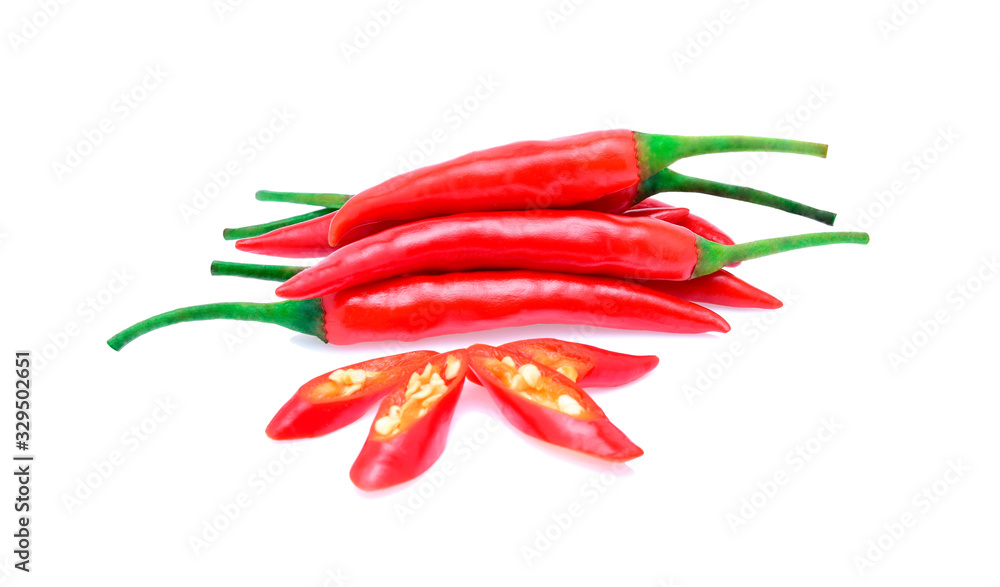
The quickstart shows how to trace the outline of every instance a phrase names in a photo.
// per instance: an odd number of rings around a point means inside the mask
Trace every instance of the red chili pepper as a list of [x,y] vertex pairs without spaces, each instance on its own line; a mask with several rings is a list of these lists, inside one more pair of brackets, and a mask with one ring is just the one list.
[[[651,280],[634,280],[637,284],[689,301],[710,303],[723,306],[772,309],[781,307],[782,303],[771,295],[722,270],[712,274],[685,281]],[[213,261],[211,268],[212,275],[228,275],[261,279],[282,282],[307,268],[298,266],[256,265]]]
[[[732,238],[710,222],[696,215],[692,214],[686,209],[673,207],[653,199],[649,199],[642,202],[624,213],[628,215],[632,214],[660,219],[687,228],[696,234],[711,241],[721,244],[730,245],[735,244]],[[685,210],[685,215],[678,217],[673,210]],[[735,262],[728,265],[733,267],[738,266],[740,262]]]
[[621,216],[588,211],[534,210],[459,214],[417,221],[381,232],[333,252],[316,265],[292,277],[275,290],[279,296],[292,299],[309,299],[357,285],[405,274],[493,269],[523,269],[605,275],[627,278],[685,280],[714,272],[730,263],[799,248],[838,243],[867,243],[866,233],[822,233],[757,241],[738,245],[720,245],[675,225],[647,218]]
[[437,355],[436,351],[414,351],[357,363],[317,376],[300,387],[276,414],[266,428],[266,434],[275,441],[316,437],[335,431],[357,420],[373,405],[398,386],[404,385],[413,370],[424,365],[428,359]]
[[[263,234],[237,240],[235,246],[238,250],[258,254],[291,258],[317,258],[324,257],[338,248],[329,244],[327,238],[330,225],[337,212],[333,212],[297,223],[283,226]],[[355,234],[358,238],[400,225],[404,221],[387,221],[370,224],[358,229]]]
[[[659,362],[658,357],[652,355],[642,356],[631,355],[602,349],[598,347],[551,338],[538,338],[521,340],[503,344],[496,348],[518,353],[540,364],[555,370],[582,387],[617,387],[633,381],[654,369]],[[471,371],[467,376],[472,383],[481,384]]]
[[[410,341],[435,336],[533,324],[583,324],[610,328],[680,333],[727,332],[730,328],[723,318],[707,308],[628,282],[608,277],[525,271],[484,271],[480,272],[405,276],[348,289],[321,298],[273,303],[220,303],[177,309],[142,321],[120,332],[107,342],[116,351],[139,336],[156,329],[181,322],[217,319],[230,319],[274,323],[337,344],[390,340]],[[272,272],[274,268],[262,267],[264,273]]]
[[464,383],[469,357],[464,349],[436,355],[425,362],[426,367],[410,372],[407,383],[400,385],[383,400],[372,426],[367,440],[351,469],[350,476],[356,486],[368,491],[386,488],[411,480],[427,470],[440,456],[444,450],[453,413]]
[[[285,223],[294,219],[269,223],[273,225],[280,225],[267,232],[260,232],[262,225],[229,230],[228,236],[240,234],[235,245],[238,250],[258,254],[291,258],[323,258],[338,248],[329,244],[327,239],[330,223],[336,212],[327,211],[317,217],[304,218],[297,222]],[[626,216],[649,216],[668,222],[676,224],[689,214],[687,209],[674,207],[665,204],[655,207],[635,208],[622,212]],[[387,222],[370,227],[372,234],[398,225],[401,222]],[[693,231],[712,240],[716,239],[699,233],[696,225]],[[730,240],[725,244],[733,244]]]
[[359,238],[354,229],[374,222],[412,220],[464,212],[550,208],[584,208],[607,212],[621,212],[645,198],[662,191],[699,191],[766,205],[833,224],[833,214],[755,190],[687,177],[666,168],[677,160],[699,154],[740,151],[773,151],[825,156],[827,146],[790,140],[747,137],[688,137],[639,133],[626,130],[613,130],[587,133],[553,140],[520,142],[471,153],[446,162],[421,168],[395,177],[361,192],[346,202],[330,226],[329,240],[330,244],[345,244]]
[[502,415],[517,429],[528,435],[550,443],[612,461],[627,461],[642,455],[643,451],[614,426],[601,409],[583,389],[561,374],[514,351],[478,344],[468,348],[470,367],[494,399]]
[[637,282],[646,287],[690,301],[724,306],[746,308],[776,309],[782,307],[782,302],[773,296],[749,284],[724,270],[719,270],[714,273],[685,281],[651,280],[641,280]]

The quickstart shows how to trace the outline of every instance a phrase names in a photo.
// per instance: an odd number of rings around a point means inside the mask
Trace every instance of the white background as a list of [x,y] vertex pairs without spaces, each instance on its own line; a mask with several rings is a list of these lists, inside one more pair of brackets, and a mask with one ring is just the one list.
[[[221,15],[213,2],[71,2],[46,19],[40,2],[13,0],[4,4],[1,245],[3,354],[27,347],[51,357],[33,382],[32,574],[11,570],[14,511],[5,508],[1,581],[55,585],[91,578],[113,584],[339,584],[542,585],[996,585],[1000,482],[996,358],[997,296],[996,269],[998,63],[994,2],[692,2],[402,2],[384,27],[373,19],[389,2],[246,2]],[[271,299],[272,284],[208,276],[211,259],[253,261],[221,239],[221,229],[295,215],[302,207],[254,201],[255,189],[356,192],[385,178],[424,144],[428,163],[515,140],[551,138],[610,126],[662,133],[786,136],[831,144],[829,159],[773,155],[760,165],[746,155],[719,155],[678,163],[680,171],[728,182],[743,165],[743,183],[840,212],[837,228],[866,227],[872,244],[815,249],[747,263],[736,274],[786,300],[780,313],[720,310],[734,328],[728,335],[677,336],[540,326],[433,339],[402,347],[437,349],[551,335],[662,358],[658,371],[625,389],[594,391],[611,419],[647,452],[624,470],[549,448],[507,428],[487,429],[492,408],[481,388],[466,387],[445,458],[452,472],[435,488],[426,477],[397,491],[368,496],[352,487],[347,474],[368,430],[367,419],[325,438],[300,444],[301,453],[262,489],[256,474],[289,449],[264,437],[265,423],[300,383],[321,372],[401,348],[391,343],[334,348],[274,327],[218,322],[178,326],[143,338],[116,354],[103,341],[122,327],[165,309],[209,301]],[[817,223],[771,210],[694,194],[668,196],[744,240],[822,230]],[[252,499],[234,521],[197,554],[191,544],[242,491]],[[252,161],[242,144],[283,107],[295,117]],[[111,129],[68,174],[54,169],[107,117]],[[235,159],[240,170],[194,216],[181,213]],[[158,399],[176,406],[142,443],[126,435],[133,426],[152,428]],[[13,449],[12,393],[0,413]],[[575,505],[581,513],[563,531],[554,523]],[[5,475],[0,502],[13,503],[14,479]],[[886,531],[909,512],[912,523],[893,539]],[[807,463],[787,456],[799,446],[815,449]],[[759,493],[776,474],[787,481],[769,496]],[[837,435],[810,440],[832,418]],[[145,99],[125,107],[119,96],[135,91]],[[943,482],[950,463],[968,470]],[[148,69],[165,72],[164,81],[145,80]]]

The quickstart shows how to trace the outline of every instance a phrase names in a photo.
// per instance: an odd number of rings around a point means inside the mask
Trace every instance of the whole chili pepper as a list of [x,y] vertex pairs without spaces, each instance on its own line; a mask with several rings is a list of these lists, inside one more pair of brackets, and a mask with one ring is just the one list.
[[[272,323],[337,344],[390,340],[411,341],[434,336],[533,324],[586,324],[611,328],[679,333],[726,332],[731,328],[723,318],[707,308],[628,282],[608,277],[525,271],[485,271],[481,272],[405,276],[348,289],[320,298],[272,303],[217,303],[178,309],[149,318],[118,333],[107,342],[116,351],[136,338],[155,329],[182,322],[218,319],[229,319]],[[274,273],[273,268],[261,268],[264,274]]]
[[320,436],[341,428],[357,420],[374,404],[396,388],[405,384],[414,369],[422,368],[427,361],[439,353],[432,351],[412,351],[405,353],[364,361],[317,376],[300,387],[276,414],[266,428],[266,434],[271,438],[277,440],[299,439]]
[[561,374],[540,363],[511,350],[476,344],[468,348],[470,367],[495,401],[501,414],[517,429],[528,435],[550,443],[612,461],[627,461],[642,455],[643,451],[614,426],[601,409],[583,389]]
[[[274,228],[264,232],[260,232],[267,224],[235,229],[227,229],[226,239],[239,238],[235,245],[238,250],[258,254],[291,258],[318,258],[326,256],[338,248],[329,244],[327,239],[330,223],[334,217],[333,211],[307,218],[302,217],[302,221],[291,223],[292,218],[271,223]],[[688,209],[671,207],[664,204],[655,208],[633,209],[627,210],[623,214],[629,215],[650,216],[667,222],[678,223],[688,214]],[[367,226],[372,234],[402,224],[402,222],[386,222]],[[691,230],[711,240],[717,240],[699,232],[696,226]],[[717,241],[726,244],[733,244],[730,238],[727,242]]]
[[330,224],[329,244],[345,244],[358,239],[353,229],[375,222],[411,220],[465,212],[551,208],[579,208],[618,213],[659,191],[697,191],[769,206],[832,224],[834,214],[756,190],[684,176],[666,168],[679,159],[701,154],[742,151],[774,151],[826,156],[826,145],[779,139],[731,136],[715,137],[694,137],[649,134],[624,130],[594,132],[546,141],[524,141],[471,153],[446,162],[417,169],[387,180],[352,197]]
[[385,488],[411,480],[427,470],[443,453],[455,407],[463,386],[469,359],[464,349],[436,355],[425,362],[425,368],[411,371],[408,378],[386,397],[380,406],[365,443],[350,472],[350,476],[355,485],[361,489],[370,491]]
[[805,247],[841,243],[868,243],[866,233],[831,232],[763,240],[726,246],[705,239],[682,227],[648,218],[614,215],[588,211],[536,210],[469,213],[421,220],[387,230],[342,247],[314,266],[294,276],[277,288],[276,293],[283,298],[308,299],[364,283],[410,273],[512,268],[605,275],[628,278],[684,280],[712,273],[730,263]]
[[[551,338],[537,338],[510,342],[499,346],[499,350],[516,352],[563,375],[581,387],[617,387],[635,380],[649,372],[659,364],[659,358],[653,355],[639,356],[619,353],[588,345]],[[480,384],[474,373],[470,372],[467,376],[472,383]]]
[[[774,309],[782,306],[781,301],[740,279],[724,270],[720,270],[712,274],[684,281],[656,280],[632,280],[641,285],[686,300],[732,307]],[[307,268],[299,266],[259,265],[213,261],[210,272],[214,275],[227,275],[283,282]]]

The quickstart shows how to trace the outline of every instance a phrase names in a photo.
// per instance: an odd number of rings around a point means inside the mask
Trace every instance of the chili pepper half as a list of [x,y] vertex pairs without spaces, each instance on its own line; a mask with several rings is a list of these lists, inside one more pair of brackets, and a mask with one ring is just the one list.
[[561,374],[516,352],[480,344],[468,347],[470,367],[494,399],[501,413],[514,427],[528,435],[550,443],[612,461],[627,461],[642,455],[643,451],[614,426],[601,409],[583,389]]
[[828,149],[825,145],[790,140],[732,136],[698,137],[647,134],[625,130],[612,130],[587,133],[548,141],[524,141],[474,152],[449,161],[417,169],[392,178],[361,192],[346,202],[330,225],[329,244],[345,244],[358,239],[351,231],[367,224],[386,221],[407,221],[464,212],[550,208],[581,208],[615,213],[623,211],[645,198],[662,191],[697,191],[766,205],[832,224],[835,215],[760,191],[688,177],[666,168],[679,159],[701,154],[742,151],[767,151],[797,153],[824,157]]
[[405,384],[400,385],[385,398],[380,406],[367,439],[350,472],[350,476],[355,485],[361,489],[370,491],[385,488],[411,480],[430,468],[444,451],[452,417],[463,386],[469,358],[464,349],[437,355],[426,361],[423,369],[411,371]]
[[[635,380],[654,369],[659,363],[658,357],[652,355],[642,356],[631,355],[607,350],[598,347],[551,338],[537,338],[510,342],[499,346],[499,350],[516,352],[538,363],[554,370],[582,387],[617,387]],[[467,376],[472,383],[481,384],[472,371]]]
[[276,289],[278,296],[291,299],[308,299],[357,285],[405,274],[486,269],[523,269],[604,275],[627,278],[684,280],[712,273],[730,263],[800,248],[837,243],[868,243],[868,234],[843,232],[820,233],[757,241],[736,245],[721,245],[698,236],[682,227],[648,218],[623,216],[586,211],[536,210],[469,213],[421,220],[390,229],[338,249],[314,266],[294,276]]
[[405,383],[413,370],[424,365],[428,359],[438,354],[434,351],[414,351],[371,360],[344,367],[316,377],[301,386],[296,393],[276,414],[266,428],[266,433],[271,439],[282,440],[309,438],[323,435],[341,428],[357,420],[373,405],[396,387]]
[[525,271],[484,271],[480,272],[405,276],[348,289],[320,298],[272,303],[217,303],[178,309],[155,316],[123,330],[107,342],[116,351],[136,338],[153,330],[181,322],[218,319],[229,319],[272,323],[337,344],[390,340],[411,341],[427,337],[533,324],[585,324],[610,328],[678,333],[727,332],[730,328],[723,318],[707,308],[628,282],[608,277]]

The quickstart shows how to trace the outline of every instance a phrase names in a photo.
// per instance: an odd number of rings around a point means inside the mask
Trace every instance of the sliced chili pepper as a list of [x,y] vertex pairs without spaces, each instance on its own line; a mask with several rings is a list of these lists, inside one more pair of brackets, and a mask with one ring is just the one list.
[[446,162],[421,168],[402,174],[361,192],[348,201],[330,224],[329,244],[345,244],[360,238],[351,231],[366,224],[391,220],[412,220],[464,212],[580,207],[606,212],[622,212],[640,200],[662,191],[697,191],[762,204],[833,224],[834,214],[745,187],[698,180],[675,172],[666,168],[679,159],[701,154],[742,151],[774,151],[826,156],[826,145],[779,139],[748,137],[695,137],[647,134],[625,130],[612,130],[588,133],[546,141],[524,141],[471,153]]
[[350,476],[355,485],[361,489],[370,491],[385,488],[411,480],[430,468],[444,451],[452,417],[463,386],[468,364],[468,355],[463,349],[437,355],[424,362],[424,368],[411,371],[407,379],[386,397],[380,406],[365,443],[350,472]]
[[524,269],[648,279],[684,280],[712,273],[730,263],[806,247],[842,243],[868,243],[868,234],[852,232],[829,232],[755,241],[738,245],[721,245],[698,236],[683,227],[647,218],[622,216],[588,211],[537,210],[469,213],[421,220],[386,230],[333,252],[316,265],[292,277],[276,289],[278,296],[291,299],[308,299],[357,285],[405,274],[493,269]]
[[373,405],[398,386],[405,383],[413,370],[421,366],[439,353],[433,351],[413,351],[354,364],[318,376],[301,386],[276,414],[266,428],[266,434],[275,441],[316,437],[335,431],[357,420]]
[[[659,358],[653,355],[641,356],[619,353],[588,345],[551,338],[538,338],[515,341],[501,345],[496,348],[516,352],[558,372],[582,387],[617,387],[635,380],[654,369],[659,362]],[[471,371],[467,376],[472,383],[481,384]]]
[[561,374],[512,350],[477,344],[468,348],[470,367],[494,399],[502,415],[517,429],[528,435],[550,443],[612,461],[627,461],[642,455],[643,451],[614,426],[601,409],[583,389]]
[[680,333],[727,332],[730,328],[723,318],[707,308],[628,282],[608,277],[525,271],[484,271],[480,272],[405,276],[348,289],[321,298],[273,303],[217,303],[178,309],[149,318],[118,333],[107,342],[115,351],[147,332],[181,322],[218,319],[229,319],[272,323],[337,344],[390,340],[411,341],[434,336],[533,324],[582,324],[621,329]]

